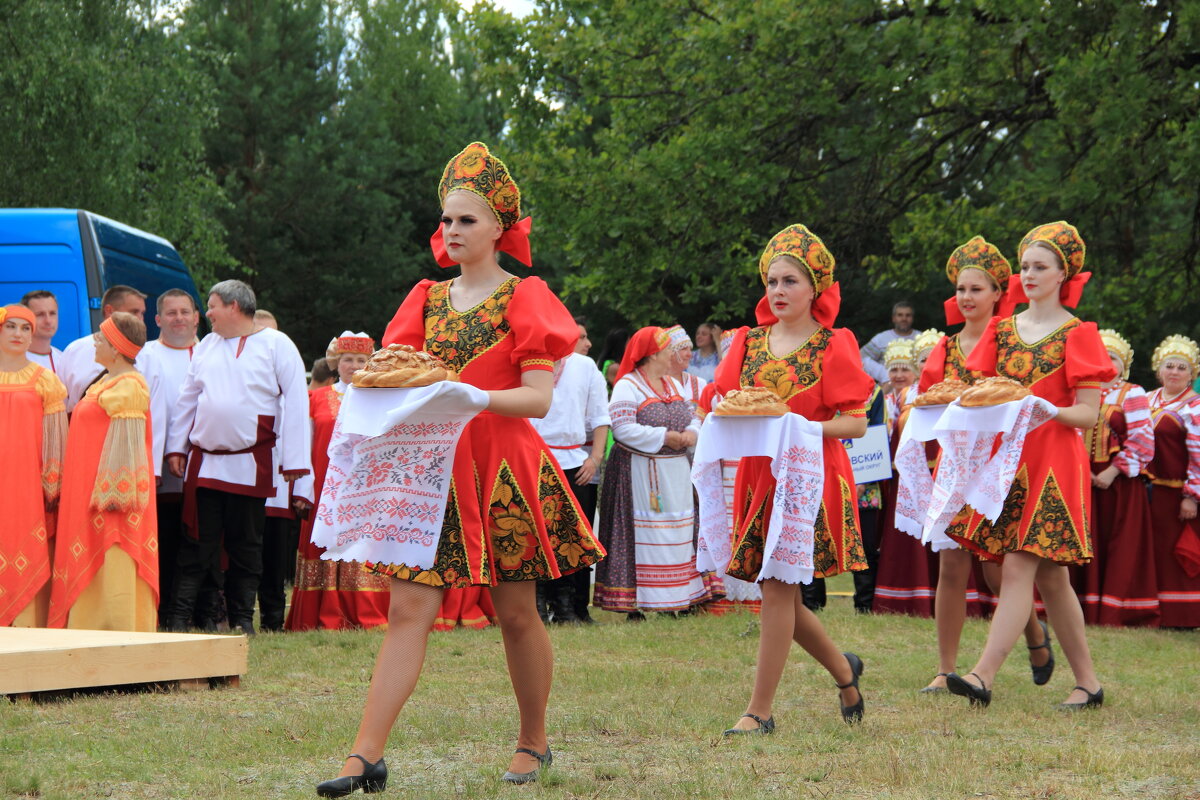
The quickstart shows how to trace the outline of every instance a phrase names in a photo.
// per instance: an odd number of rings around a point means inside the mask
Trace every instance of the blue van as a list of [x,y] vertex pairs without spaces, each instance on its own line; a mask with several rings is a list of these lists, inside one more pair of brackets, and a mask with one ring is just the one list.
[[0,305],[17,303],[28,290],[47,289],[56,295],[59,307],[59,327],[52,343],[61,349],[74,340],[97,329],[102,320],[101,299],[106,289],[119,284],[129,285],[147,294],[145,319],[148,341],[158,337],[158,328],[153,319],[157,296],[170,288],[180,288],[192,295],[203,310],[192,275],[173,246],[165,239],[84,210],[68,209],[0,209]]

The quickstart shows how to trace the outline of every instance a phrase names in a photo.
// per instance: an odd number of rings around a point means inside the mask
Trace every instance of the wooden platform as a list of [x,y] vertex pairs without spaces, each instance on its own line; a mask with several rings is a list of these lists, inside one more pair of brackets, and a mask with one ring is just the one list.
[[178,681],[191,682],[213,678],[236,679],[247,670],[248,642],[246,636],[149,633],[0,627],[0,695],[16,695],[91,687]]

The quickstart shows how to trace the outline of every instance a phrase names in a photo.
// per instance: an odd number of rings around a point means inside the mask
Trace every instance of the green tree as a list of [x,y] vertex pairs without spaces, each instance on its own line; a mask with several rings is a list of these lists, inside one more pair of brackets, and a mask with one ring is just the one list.
[[199,275],[229,263],[222,229],[214,215],[224,200],[201,159],[203,131],[214,123],[213,87],[172,33],[173,19],[155,15],[153,8],[128,0],[49,1],[37,3],[6,0],[0,4],[0,115],[6,120],[0,131],[0,200],[7,206],[80,207],[141,227],[170,239]]
[[1012,257],[1020,235],[1035,223],[1065,218],[1081,227],[1096,275],[1081,313],[1125,328],[1142,354],[1161,331],[1194,327],[1190,298],[1200,242],[1200,181],[1196,181],[1200,15],[1197,3],[1042,0],[902,3],[862,0],[835,4],[718,0],[543,0],[535,16],[518,23],[487,7],[472,14],[473,40],[509,108],[511,145],[523,155],[529,198],[553,236],[569,301],[606,307],[635,324],[716,317],[723,322],[745,322],[760,292],[754,261],[770,234],[791,222],[803,221],[824,238],[836,256],[845,299],[840,322],[868,334],[886,324],[890,302],[902,293],[916,296],[921,324],[940,322],[940,302],[949,292],[941,271],[951,249],[973,234],[982,233]]

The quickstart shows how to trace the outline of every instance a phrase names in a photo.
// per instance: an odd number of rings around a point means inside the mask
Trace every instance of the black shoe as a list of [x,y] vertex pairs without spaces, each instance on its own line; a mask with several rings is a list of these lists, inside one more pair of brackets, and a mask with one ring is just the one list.
[[528,754],[536,758],[539,763],[538,767],[529,772],[517,773],[506,771],[502,777],[503,781],[515,784],[524,784],[538,781],[540,769],[551,766],[553,759],[551,749],[547,746],[547,751],[543,754],[528,748],[517,748],[515,752]]
[[387,779],[387,768],[382,757],[373,764],[360,755],[352,754],[346,758],[357,758],[364,764],[364,770],[362,774],[354,776],[345,776],[319,783],[316,788],[317,795],[324,797],[344,797],[361,788],[364,793],[382,792],[386,787]]
[[[946,687],[927,685],[927,686],[919,690],[919,693],[933,694],[944,693],[948,691]],[[943,673],[939,672],[936,677],[948,677],[949,673]]]
[[1034,665],[1031,660],[1030,666],[1032,674],[1032,679],[1035,685],[1044,685],[1050,681],[1055,665],[1055,659],[1047,624],[1043,621],[1039,621],[1044,636],[1043,643],[1039,645],[1027,646],[1030,651],[1045,648],[1049,654],[1047,662],[1042,666]]
[[626,622],[640,622],[645,621],[646,617],[642,612],[638,611],[634,611],[632,612],[628,612],[626,616]]
[[773,717],[769,717],[765,720],[757,715],[750,713],[745,713],[741,717],[753,719],[757,723],[757,727],[749,729],[743,729],[731,728],[724,731],[723,736],[729,736],[751,734],[756,734],[767,735],[773,733],[776,727]]
[[960,696],[968,697],[972,706],[979,706],[986,707],[990,704],[992,697],[992,692],[983,685],[982,677],[971,671],[968,675],[974,675],[980,682],[980,687],[968,682],[962,677],[955,673],[947,674],[947,688],[953,694]]
[[236,621],[237,622],[231,620],[230,625],[231,632],[239,632],[253,638],[257,634],[252,621],[248,620]]
[[1057,709],[1063,711],[1078,711],[1086,709],[1098,708],[1103,705],[1104,697],[1104,692],[1102,687],[1098,688],[1096,692],[1092,693],[1082,686],[1075,686],[1074,689],[1078,689],[1084,691],[1087,696],[1087,700],[1080,703],[1061,703],[1056,706]]
[[[855,653],[843,653],[851,668],[853,676],[851,681],[845,684],[835,684],[840,691],[852,687],[858,690],[858,680],[864,670],[864,665],[862,661]],[[844,721],[848,723],[856,723],[861,721],[864,713],[864,702],[862,692],[858,691],[859,699],[856,703],[850,706],[842,705],[839,694],[839,705]]]

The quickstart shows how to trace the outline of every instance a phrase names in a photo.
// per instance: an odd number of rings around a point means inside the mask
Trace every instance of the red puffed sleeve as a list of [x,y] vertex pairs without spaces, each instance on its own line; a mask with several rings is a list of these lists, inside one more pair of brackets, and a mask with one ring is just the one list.
[[505,315],[515,338],[515,345],[511,356],[512,364],[524,372],[532,370],[552,371],[554,362],[572,353],[579,336],[578,326],[565,306],[541,278],[531,277],[520,280],[516,287]]
[[1001,317],[992,317],[976,346],[967,358],[965,366],[969,371],[980,373],[984,377],[997,376],[997,360],[998,356],[997,335],[997,324],[1001,321]]
[[1094,322],[1084,322],[1068,332],[1065,343],[1065,373],[1068,386],[1074,388],[1097,388],[1116,377],[1116,372]]
[[746,340],[749,330],[748,326],[742,326],[733,333],[729,349],[726,354],[721,360],[715,372],[713,384],[717,386],[717,391],[724,395],[740,388],[741,373],[746,351]]
[[710,413],[712,410],[717,388],[715,381],[706,384],[702,390],[699,398],[697,402],[698,410],[704,414]]
[[437,283],[428,279],[423,279],[414,286],[400,306],[386,329],[381,344],[385,346],[392,344],[407,344],[419,350],[425,350],[425,315],[424,308],[429,289]]
[[849,329],[833,329],[832,338],[824,353],[822,364],[822,398],[826,406],[844,414],[852,416],[865,417],[867,405],[876,383],[863,369],[859,347],[855,335]]
[[950,340],[948,336],[943,336],[938,342],[930,353],[923,367],[918,383],[918,392],[923,393],[935,384],[945,380],[945,367]]

